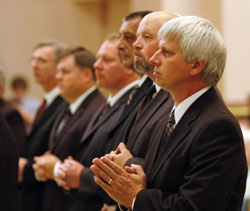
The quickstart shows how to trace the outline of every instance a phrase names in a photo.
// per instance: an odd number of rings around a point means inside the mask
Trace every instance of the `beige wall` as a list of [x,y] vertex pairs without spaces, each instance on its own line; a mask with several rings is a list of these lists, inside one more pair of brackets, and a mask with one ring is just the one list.
[[[250,0],[239,0],[235,2],[234,0],[34,0],[0,0],[0,47],[0,63],[3,67],[8,80],[17,73],[25,74],[30,80],[32,89],[30,89],[29,95],[41,97],[42,91],[39,86],[35,84],[29,63],[33,46],[37,41],[48,38],[60,40],[70,45],[83,45],[95,52],[96,52],[108,33],[114,32],[118,31],[122,18],[130,12],[137,10],[170,10],[185,15],[197,15],[210,19],[219,29],[225,38],[228,49],[228,58],[226,70],[222,81],[219,86],[227,103],[244,103],[250,91],[250,87],[249,83],[250,73],[248,66],[249,57],[250,17],[249,13],[250,7]],[[6,95],[10,94],[8,89]]]
[[[1,25],[0,30],[0,64],[3,68],[8,82],[15,74],[23,74],[29,79],[30,83],[29,95],[34,97],[41,98],[42,94],[41,88],[35,83],[30,66],[30,60],[33,46],[40,40],[45,39],[54,39],[62,41],[69,45],[83,45],[96,53],[100,45],[103,41],[108,33],[114,32],[118,31],[122,19],[129,11],[129,4],[125,0],[103,1],[92,1],[85,3],[75,3],[70,0],[0,0],[0,21]],[[7,97],[11,94],[7,83],[6,95]]]
[[250,51],[249,53],[250,45],[250,1],[248,0],[222,0],[222,26],[226,42],[228,49],[228,54],[227,63],[224,80],[225,82],[225,94],[226,98],[229,103],[243,103],[247,101],[247,98],[250,94],[250,68],[249,64],[250,60]]

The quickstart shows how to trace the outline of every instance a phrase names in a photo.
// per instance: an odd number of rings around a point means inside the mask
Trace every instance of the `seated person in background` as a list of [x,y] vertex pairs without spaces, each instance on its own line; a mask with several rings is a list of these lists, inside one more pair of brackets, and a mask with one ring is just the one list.
[[11,87],[13,94],[12,101],[15,105],[18,110],[24,119],[25,123],[26,123],[27,131],[29,131],[32,124],[34,120],[35,115],[40,105],[40,104],[39,100],[25,96],[28,86],[28,84],[25,78],[21,76],[15,76],[11,81]]

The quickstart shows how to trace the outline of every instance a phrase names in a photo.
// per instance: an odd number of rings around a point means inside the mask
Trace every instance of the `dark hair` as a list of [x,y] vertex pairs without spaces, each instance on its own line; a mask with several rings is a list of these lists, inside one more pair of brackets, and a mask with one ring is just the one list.
[[146,11],[138,11],[131,13],[124,18],[124,21],[126,21],[137,18],[141,18],[141,19],[148,14],[154,11],[144,10]]
[[61,53],[59,56],[59,61],[63,58],[67,56],[72,55],[74,56],[75,65],[81,69],[88,68],[86,67],[91,68],[93,74],[94,80],[95,78],[95,71],[93,66],[96,60],[96,58],[94,54],[85,48],[80,46],[76,46],[78,47],[70,47],[61,52]]
[[17,76],[13,78],[11,82],[11,86],[13,89],[20,88],[24,88],[22,89],[26,90],[28,86],[27,82],[25,78],[21,76]]

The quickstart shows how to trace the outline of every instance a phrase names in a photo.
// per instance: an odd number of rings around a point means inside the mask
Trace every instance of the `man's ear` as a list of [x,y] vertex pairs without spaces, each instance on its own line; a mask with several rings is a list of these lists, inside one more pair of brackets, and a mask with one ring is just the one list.
[[92,79],[93,79],[93,74],[91,68],[87,67],[83,70],[85,71],[84,74],[85,72],[85,77],[89,79],[89,80]]
[[197,61],[193,64],[192,69],[190,73],[193,77],[194,76],[200,74],[205,67],[206,65],[206,61],[204,60],[200,61]]

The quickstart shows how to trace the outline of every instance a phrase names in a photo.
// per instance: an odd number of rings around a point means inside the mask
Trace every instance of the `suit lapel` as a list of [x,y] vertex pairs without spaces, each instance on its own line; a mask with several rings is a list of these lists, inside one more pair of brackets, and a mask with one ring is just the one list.
[[149,78],[147,78],[145,82],[143,84],[139,89],[135,95],[132,99],[131,103],[127,106],[126,107],[123,115],[123,119],[121,119],[121,121],[129,115],[134,108],[134,107],[138,105],[143,97],[144,97],[147,92],[149,88],[152,84],[152,80]]
[[35,133],[37,129],[39,129],[40,126],[44,124],[44,122],[46,122],[55,111],[56,109],[61,103],[63,101],[61,97],[59,95],[47,109],[46,109],[38,122],[34,122],[33,126],[32,127],[31,131],[29,135],[30,136],[34,133]]
[[105,106],[105,105],[101,107],[93,118],[89,125],[80,142],[80,144],[84,143],[87,138],[93,134],[103,123],[107,121],[110,117],[111,116],[119,109],[121,108],[119,107],[125,105],[125,100],[127,100],[127,94],[125,98],[124,95],[114,106],[110,108],[110,109],[104,117],[99,121],[95,124],[94,123],[97,119],[101,113]]

